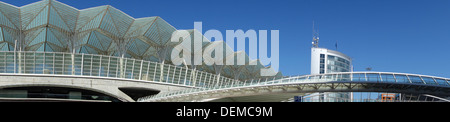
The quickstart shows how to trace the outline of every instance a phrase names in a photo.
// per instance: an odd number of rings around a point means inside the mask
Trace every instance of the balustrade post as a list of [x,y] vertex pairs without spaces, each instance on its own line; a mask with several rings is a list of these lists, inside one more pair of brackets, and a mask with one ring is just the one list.
[[[186,69],[184,73],[185,73],[184,78],[183,85],[186,85],[187,80],[187,76],[188,68],[184,68]],[[180,81],[181,79],[181,73],[183,72],[180,72]],[[181,68],[181,70],[182,70],[182,69]]]
[[170,73],[171,65],[168,65],[168,67],[166,76],[165,80],[166,78],[166,83],[172,82],[171,83],[173,82],[169,80],[169,78],[171,71]]
[[160,77],[159,82],[163,82],[163,75],[164,65],[165,61],[163,60],[161,64],[160,62]]
[[101,77],[102,71],[102,63],[103,55],[100,55],[99,66],[98,72],[98,76]]
[[57,53],[53,53],[52,57],[53,55],[52,60],[52,71],[53,69],[52,74],[56,74],[56,71],[55,68],[56,70],[55,63],[56,58],[55,60],[56,54]]
[[[65,53],[63,53],[62,56],[62,75],[67,75],[65,69]],[[25,60],[26,62],[26,59]],[[25,64],[26,64],[26,63],[25,62]],[[25,67],[25,69],[26,69],[26,68]]]
[[196,78],[197,70],[195,69],[193,69],[191,73],[191,78],[192,80],[191,81],[193,85],[191,85],[195,87],[196,85]]
[[42,74],[45,74],[45,70],[46,58],[46,53],[43,53],[43,62],[42,66],[43,64]]
[[18,58],[19,61],[18,66],[18,72],[16,73],[21,74],[22,72],[22,62],[21,58],[22,60],[22,55],[21,51],[19,51],[18,56],[19,60]]
[[131,69],[131,79],[135,79],[134,76],[134,72],[136,59],[133,59],[133,63]]
[[120,62],[120,70],[119,73],[120,71],[119,75],[120,73],[119,78],[124,78],[125,73],[124,70],[124,57],[123,55],[120,59],[119,64]]
[[[81,75],[84,75],[84,53],[82,54],[81,63]],[[44,60],[45,60],[45,59],[44,58]]]
[[140,66],[139,76],[139,80],[142,80],[142,75],[143,65],[144,61],[142,59]]
[[72,70],[71,74],[74,75],[75,75],[75,55],[73,52],[71,55],[71,67],[72,65],[71,70]]

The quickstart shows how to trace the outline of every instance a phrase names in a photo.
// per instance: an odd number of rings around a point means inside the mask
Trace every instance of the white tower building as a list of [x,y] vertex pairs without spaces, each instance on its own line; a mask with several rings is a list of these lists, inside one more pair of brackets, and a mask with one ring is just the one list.
[[[324,48],[319,48],[319,34],[313,28],[313,46],[311,49],[311,73],[312,75],[319,74],[324,74],[342,72],[353,72],[352,59],[348,56],[342,53],[337,51]],[[345,102],[351,99],[352,97],[352,93],[314,93],[310,95],[310,98],[315,102]]]

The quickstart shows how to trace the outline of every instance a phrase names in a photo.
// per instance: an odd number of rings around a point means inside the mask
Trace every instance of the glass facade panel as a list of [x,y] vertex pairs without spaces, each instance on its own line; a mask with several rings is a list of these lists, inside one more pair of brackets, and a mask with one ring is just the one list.
[[323,79],[334,79],[335,77],[335,75],[330,75],[328,74],[324,76]]
[[381,74],[382,81],[385,82],[392,82],[392,83],[396,82],[394,76],[391,74]]
[[423,84],[423,82],[421,78],[417,76],[408,76],[410,79],[412,83],[419,84]]
[[322,54],[321,53],[320,58],[325,58],[325,56],[326,55]]
[[397,81],[397,83],[410,83],[409,79],[407,79],[409,78],[405,76],[407,75],[395,75],[395,77]]
[[352,81],[366,81],[365,74],[361,73],[356,73],[352,75]]
[[343,75],[339,75],[340,82],[341,81],[351,81],[350,77],[351,79],[351,75],[349,74],[341,74]]
[[320,54],[320,74],[325,74],[325,54]]
[[368,82],[369,81],[376,82],[380,82],[381,81],[380,76],[379,74],[373,74],[367,73],[369,74],[366,74]]
[[321,79],[323,77],[321,75],[317,75],[315,76],[310,76],[309,79],[314,79],[312,80],[317,79]]
[[435,79],[439,85],[449,86],[449,85],[445,79],[441,79],[437,78]]
[[343,72],[347,72],[351,71],[350,68],[350,61],[344,59],[336,56],[330,55],[328,55],[327,64],[328,64],[327,69],[327,73]]
[[433,78],[427,77],[422,77],[423,81],[425,81],[426,84],[435,85],[437,84],[434,80]]

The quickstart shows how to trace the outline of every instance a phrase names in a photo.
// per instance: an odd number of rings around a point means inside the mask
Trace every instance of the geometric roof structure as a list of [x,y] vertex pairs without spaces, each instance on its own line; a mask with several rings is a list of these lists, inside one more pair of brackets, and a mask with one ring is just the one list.
[[[150,61],[170,63],[170,51],[181,42],[176,43],[170,42],[172,34],[178,30],[160,17],[149,17],[136,19],[117,9],[109,5],[101,6],[80,10],[55,0],[43,0],[20,7],[17,7],[0,1],[0,51],[12,51],[16,50],[27,51],[54,52],[66,52],[119,56]],[[216,67],[214,66],[200,65],[197,69],[213,73],[220,73],[224,76],[232,78],[245,79],[260,78],[258,73],[260,68],[267,68],[260,63],[256,63],[259,65],[231,66]],[[225,57],[241,54],[246,52],[239,51],[237,52],[227,52]],[[203,51],[209,45],[220,45],[219,42],[214,42],[206,41]],[[249,62],[260,61],[248,59],[247,64]],[[192,34],[197,30],[187,30]],[[282,77],[281,73],[278,73],[277,77]],[[225,42],[223,47],[227,47]],[[226,61],[226,58],[222,60]]]

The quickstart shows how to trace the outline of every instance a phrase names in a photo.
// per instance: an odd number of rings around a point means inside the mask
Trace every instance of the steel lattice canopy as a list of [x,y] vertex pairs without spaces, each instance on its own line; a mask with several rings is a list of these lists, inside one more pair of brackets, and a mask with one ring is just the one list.
[[[178,30],[159,16],[136,19],[117,9],[108,5],[89,8],[80,10],[55,0],[43,0],[20,7],[0,2],[0,51],[14,51],[15,45],[22,51],[59,52],[69,52],[106,55],[113,56],[123,56],[129,58],[139,59],[157,62],[164,62],[168,63],[172,62],[170,57],[172,49],[184,41],[176,42],[171,42],[172,33]],[[235,52],[227,44],[222,41],[216,41],[212,42],[205,38],[202,33],[193,29],[187,30],[190,35],[181,35],[184,36],[191,36],[191,40],[194,40],[194,35],[201,35],[202,40],[201,44],[203,48],[200,50],[212,52],[218,47],[223,46],[223,59],[224,63],[232,61],[230,57],[234,57],[234,63],[239,60],[235,57],[244,55],[245,59],[238,59],[245,62],[245,66],[237,65],[227,66],[209,65],[203,64],[195,67],[198,69],[213,73],[219,73],[224,76],[242,79],[258,78],[260,68],[267,68],[256,60],[250,59],[245,52],[241,51]],[[186,47],[193,46],[198,43],[192,43],[180,46]],[[250,62],[256,62],[257,65],[248,65]],[[214,62],[212,59],[202,59],[207,61]],[[198,52],[198,50],[188,50],[192,52]],[[211,57],[216,57],[214,52]],[[17,45],[14,43],[17,39]]]

